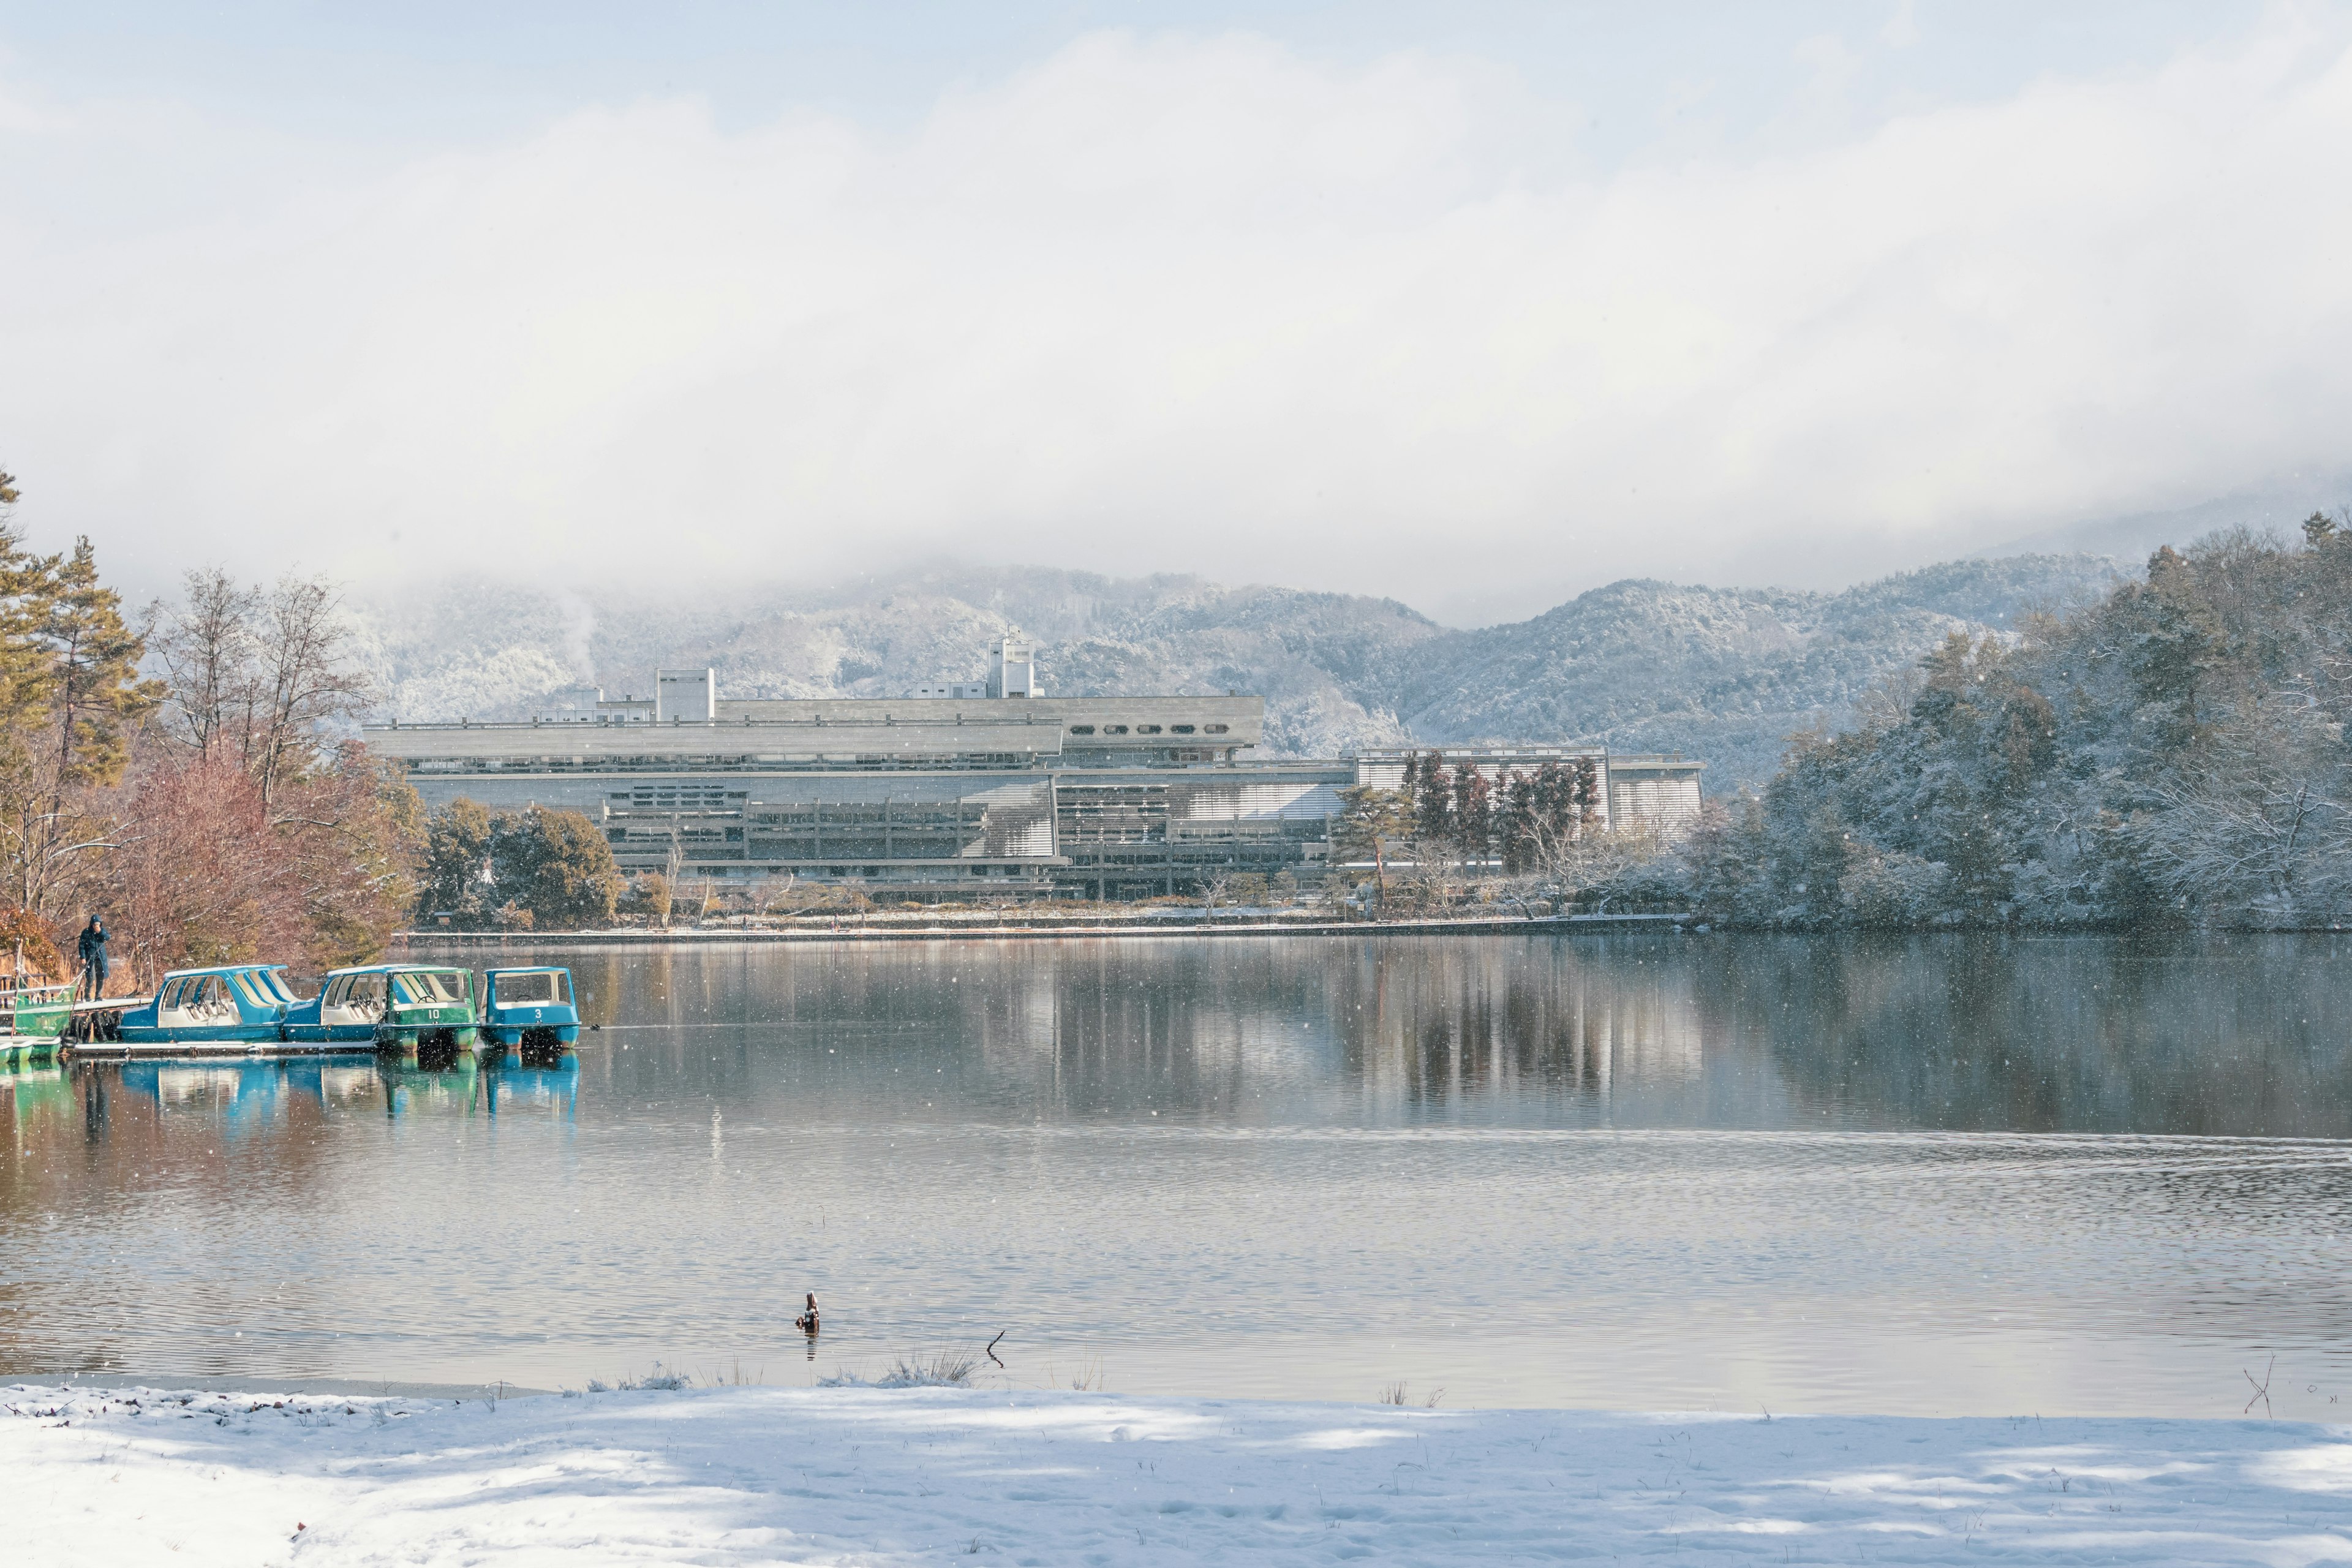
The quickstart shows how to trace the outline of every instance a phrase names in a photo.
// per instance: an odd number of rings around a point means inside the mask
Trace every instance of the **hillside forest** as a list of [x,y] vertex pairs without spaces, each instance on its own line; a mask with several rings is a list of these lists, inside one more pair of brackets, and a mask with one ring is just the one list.
[[1583,907],[1683,907],[1726,925],[1787,928],[2340,926],[2352,921],[2352,758],[2344,727],[2352,700],[2352,537],[2339,521],[2315,514],[2293,543],[2235,530],[2153,555],[2145,576],[2069,615],[2027,616],[2013,637],[1957,635],[1868,693],[1852,727],[1800,731],[1765,789],[1711,807],[1701,831],[1684,843],[1589,876],[1576,892]]

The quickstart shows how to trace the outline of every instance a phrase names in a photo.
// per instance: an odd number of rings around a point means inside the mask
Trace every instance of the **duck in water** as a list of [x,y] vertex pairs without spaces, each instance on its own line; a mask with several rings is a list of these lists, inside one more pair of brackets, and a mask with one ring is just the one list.
[[819,1311],[814,1294],[810,1293],[805,1297],[806,1304],[804,1311],[793,1320],[794,1326],[813,1340],[819,1334]]

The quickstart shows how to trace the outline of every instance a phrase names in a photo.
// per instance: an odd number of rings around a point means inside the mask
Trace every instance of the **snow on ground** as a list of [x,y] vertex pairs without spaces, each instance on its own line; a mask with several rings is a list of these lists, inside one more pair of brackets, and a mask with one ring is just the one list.
[[728,1388],[461,1403],[16,1387],[0,1390],[6,1561],[26,1563],[890,1563],[956,1560],[1046,1564],[1349,1561],[1446,1563],[1648,1559],[1700,1563],[2304,1563],[2352,1560],[2352,1428],[2236,1421],[1666,1416],[1271,1404],[1024,1391]]

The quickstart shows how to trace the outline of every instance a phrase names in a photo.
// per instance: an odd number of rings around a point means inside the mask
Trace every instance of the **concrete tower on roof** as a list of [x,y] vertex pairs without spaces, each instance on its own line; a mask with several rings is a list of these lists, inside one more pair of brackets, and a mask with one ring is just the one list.
[[991,648],[986,696],[992,699],[1021,699],[1045,696],[1035,676],[1034,646],[1016,633],[1005,637]]
[[988,669],[982,679],[968,682],[950,682],[917,687],[908,694],[911,698],[978,700],[1040,698],[1045,694],[1035,672],[1034,644],[1016,631],[999,639],[990,647]]

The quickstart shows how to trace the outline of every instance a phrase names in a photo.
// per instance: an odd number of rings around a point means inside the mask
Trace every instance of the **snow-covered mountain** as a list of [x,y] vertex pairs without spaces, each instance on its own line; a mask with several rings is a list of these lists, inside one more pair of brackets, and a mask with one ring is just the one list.
[[614,695],[647,690],[656,666],[711,666],[730,697],[880,696],[980,674],[987,642],[1015,627],[1038,640],[1045,689],[1055,693],[1255,691],[1268,700],[1265,754],[1330,755],[1361,745],[1486,740],[1604,741],[1620,750],[1672,750],[1708,761],[1710,786],[1721,791],[1769,776],[1789,732],[1821,720],[1840,721],[1867,685],[1957,630],[2012,632],[2027,614],[2095,599],[2130,569],[2107,558],[2074,553],[1948,563],[1832,594],[1622,582],[1592,591],[1529,621],[1466,631],[1447,629],[1396,601],[1263,586],[1227,587],[1183,575],[1120,580],[1046,569],[932,569],[829,588],[740,589],[720,597],[476,584],[451,591],[414,586],[352,602],[387,714],[406,721],[517,718],[554,689],[593,680]]

